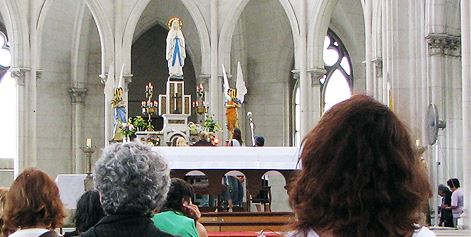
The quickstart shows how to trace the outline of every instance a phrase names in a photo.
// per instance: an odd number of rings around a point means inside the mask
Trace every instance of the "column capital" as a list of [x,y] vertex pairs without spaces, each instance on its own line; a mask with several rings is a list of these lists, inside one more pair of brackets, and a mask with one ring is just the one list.
[[300,70],[296,69],[294,70],[292,70],[291,73],[293,74],[293,78],[294,80],[298,80],[300,77]]
[[15,79],[18,86],[25,86],[25,84],[26,72],[30,71],[30,69],[24,68],[12,68],[10,69],[11,75],[11,77]]
[[72,87],[74,88],[69,88],[69,92],[68,90],[71,99],[71,103],[74,104],[78,103],[82,103],[84,102],[84,98],[88,90],[87,88],[82,88]]
[[325,68],[312,68],[307,70],[307,73],[309,73],[311,77],[311,85],[313,86],[317,86],[321,85],[320,79],[324,76],[327,72]]
[[125,84],[127,85],[133,82],[132,81],[133,74],[125,74],[127,75],[123,75],[124,81]]
[[435,54],[446,55],[454,55],[453,51],[457,51],[459,49],[461,42],[461,37],[459,36],[455,36],[447,34],[433,33],[429,34],[424,38],[426,38],[429,49],[431,49],[431,55],[437,55]]

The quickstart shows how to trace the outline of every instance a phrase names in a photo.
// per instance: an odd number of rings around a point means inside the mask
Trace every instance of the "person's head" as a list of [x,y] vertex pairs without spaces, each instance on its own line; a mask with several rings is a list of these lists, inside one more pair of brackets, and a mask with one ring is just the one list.
[[8,188],[2,187],[0,187],[0,237],[4,236],[3,234],[2,236],[3,222],[3,212],[6,200],[6,195],[8,191]]
[[80,198],[77,203],[77,207],[74,219],[77,230],[81,233],[86,231],[90,228],[94,226],[101,218],[105,216],[103,209],[100,202],[100,196],[97,190],[91,190],[84,193]]
[[254,139],[255,141],[255,146],[259,147],[264,146],[265,139],[264,138],[260,136],[256,136]]
[[209,142],[209,134],[207,132],[203,131],[202,130],[199,134],[199,140],[202,141]]
[[64,208],[60,199],[58,187],[55,183],[46,173],[34,168],[28,168],[21,173],[15,180],[8,191],[6,198],[6,204],[4,212],[4,219],[6,227],[11,229],[24,228],[22,229],[37,227],[42,228],[53,229],[62,225],[65,217]]
[[452,178],[448,180],[447,183],[448,187],[453,191],[454,191],[460,187],[460,183],[458,179],[456,178]]
[[299,229],[312,228],[318,231],[330,231],[335,236],[401,236],[411,234],[415,228],[414,223],[418,223],[418,211],[431,194],[429,183],[415,154],[409,134],[405,126],[388,107],[365,95],[356,95],[334,106],[325,113],[315,128],[309,132],[303,140],[300,158],[302,168],[289,187],[289,202],[298,218],[295,227]]
[[443,197],[446,196],[447,192],[449,192],[449,191],[448,187],[442,184],[439,184],[438,187],[438,194]]
[[178,137],[176,140],[176,145],[177,147],[188,146],[188,145],[185,138],[181,137]]
[[186,203],[190,203],[191,199],[194,194],[194,191],[191,185],[185,181],[181,179],[177,178],[172,178],[171,181],[171,185],[167,196],[167,200],[163,208],[165,210],[171,210],[183,212],[184,210],[183,205],[186,201]]
[[132,142],[123,144],[117,143],[104,148],[102,157],[96,162],[95,175],[94,179],[96,189],[100,192],[102,204],[105,213],[110,214],[150,215],[152,211],[161,207],[164,203],[170,185],[170,181],[168,165],[158,153],[152,150],[150,146],[135,142]]
[[238,140],[241,145],[242,143],[242,137],[241,130],[239,128],[235,128],[233,132],[233,134],[232,138],[237,140],[237,142]]

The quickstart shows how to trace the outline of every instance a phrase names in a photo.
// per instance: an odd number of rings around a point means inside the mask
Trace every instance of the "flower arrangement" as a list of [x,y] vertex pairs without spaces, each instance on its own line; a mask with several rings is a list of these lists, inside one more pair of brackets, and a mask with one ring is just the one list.
[[129,138],[130,136],[134,135],[134,134],[136,130],[134,126],[132,125],[134,124],[128,123],[124,123],[123,122],[122,129],[121,131],[125,138]]
[[138,131],[154,131],[154,126],[146,121],[143,117],[139,116],[135,116],[137,117],[133,117],[129,118],[129,120],[136,129]]
[[137,117],[133,117],[129,118],[129,120],[132,124],[137,130],[138,131],[144,131],[146,129],[147,125],[146,121],[140,116],[135,116]]
[[216,132],[214,133],[221,131],[222,129],[221,127],[216,120],[213,119],[213,116],[215,115],[208,115],[205,120],[204,120],[202,125],[205,129],[206,131],[211,132]]

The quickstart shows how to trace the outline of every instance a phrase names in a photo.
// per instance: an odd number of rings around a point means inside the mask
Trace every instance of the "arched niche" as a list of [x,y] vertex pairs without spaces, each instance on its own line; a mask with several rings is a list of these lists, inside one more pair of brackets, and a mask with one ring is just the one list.
[[222,195],[221,200],[219,205],[221,210],[219,211],[242,211],[246,210],[246,203],[247,199],[246,195],[247,185],[246,175],[240,171],[236,170],[232,170],[225,173],[222,182],[226,189]]
[[184,180],[191,184],[193,188],[195,195],[193,198],[193,203],[199,206],[201,210],[199,211],[214,211],[216,207],[217,196],[211,195],[209,191],[210,182],[207,175],[203,172],[198,170],[192,170],[185,174]]
[[[202,54],[201,39],[204,39],[199,31],[204,23],[199,20],[197,25],[194,17],[199,16],[187,1],[155,0],[148,3],[137,21],[133,35],[131,54],[131,66],[133,77],[133,81],[129,86],[129,108],[130,116],[141,115],[140,105],[145,96],[144,90],[145,84],[151,82],[154,86],[154,99],[157,99],[159,94],[165,94],[166,84],[168,76],[168,71],[167,62],[165,58],[166,37],[168,32],[167,23],[170,18],[177,15],[183,22],[182,30],[186,43],[186,50],[187,56],[183,70],[185,83],[185,94],[190,95],[194,98],[196,91],[195,87],[200,75],[202,66]],[[161,118],[156,117],[156,129],[161,129]],[[196,116],[192,115],[189,120],[196,121]]]
[[[98,77],[101,72],[101,45],[100,38],[96,24],[89,9],[83,0],[79,1],[73,0],[60,1],[46,1],[47,8],[42,10],[39,17],[41,23],[39,27],[41,30],[38,56],[39,60],[40,75],[37,81],[37,107],[36,112],[38,132],[38,161],[39,167],[52,175],[71,172],[77,158],[74,154],[79,147],[75,146],[71,139],[77,139],[76,134],[82,134],[81,141],[88,137],[93,139],[95,145],[103,147],[104,127],[103,121],[104,115],[104,101],[103,86]],[[70,92],[71,88],[87,89],[84,98],[71,96]],[[84,106],[82,111],[77,111],[74,106],[78,100],[83,104],[91,106]],[[77,121],[81,121],[82,126],[76,126]]]
[[[154,93],[153,100],[158,100],[158,95],[166,93],[166,84],[168,77],[168,68],[165,56],[166,52],[166,38],[168,33],[168,29],[160,24],[156,24],[140,36],[134,43],[132,47],[132,63],[133,81],[128,86],[129,90],[128,94],[129,116],[134,116],[141,115],[141,101],[145,100],[145,87],[149,82],[153,84],[154,88]],[[196,91],[196,76],[191,55],[187,54],[183,70],[185,83],[185,95],[191,95],[194,99]],[[154,115],[155,120],[161,123],[156,123],[155,128],[158,130],[162,129],[162,119]],[[196,121],[196,116],[192,115],[189,121]],[[184,25],[183,27],[188,27]]]
[[[288,212],[292,211],[290,207],[288,202],[287,183],[286,177],[278,171],[271,170],[264,173],[260,180],[262,187],[269,187],[270,207],[269,211],[274,212]],[[265,207],[265,211],[267,211],[266,206]]]
[[249,122],[245,115],[249,111],[253,113],[253,118],[256,125],[256,135],[261,135],[265,137],[266,145],[273,146],[289,146],[289,115],[290,105],[289,100],[291,93],[291,72],[293,68],[295,46],[293,40],[293,35],[297,35],[297,32],[292,32],[291,23],[285,8],[279,0],[257,1],[253,0],[248,2],[244,9],[241,13],[233,32],[232,37],[230,62],[233,78],[229,83],[235,87],[237,62],[241,62],[245,83],[249,89],[243,106],[239,111],[240,125],[246,141],[251,141]]

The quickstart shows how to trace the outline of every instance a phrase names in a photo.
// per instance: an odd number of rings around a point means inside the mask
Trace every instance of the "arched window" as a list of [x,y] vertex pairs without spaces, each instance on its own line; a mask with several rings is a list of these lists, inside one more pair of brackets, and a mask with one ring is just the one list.
[[[336,104],[351,97],[351,94],[353,82],[353,73],[351,65],[351,60],[345,47],[337,35],[329,29],[324,41],[324,47],[323,56],[326,73],[320,80],[322,94],[321,103],[322,111],[326,111]],[[300,146],[301,139],[300,134],[300,96],[299,83],[296,83],[293,94],[294,114],[294,135],[293,137],[295,146]]]
[[353,76],[350,57],[345,47],[337,35],[329,29],[324,41],[324,47],[323,56],[326,72],[325,76],[320,80],[322,91],[322,107],[324,112],[331,108],[334,105],[351,97],[351,94],[353,82]]
[[11,76],[9,69],[11,61],[11,56],[7,39],[4,33],[0,31],[0,115],[0,124],[2,124],[2,136],[0,136],[0,159],[12,159],[16,158],[17,136],[16,126],[17,120],[16,85],[15,81]]

